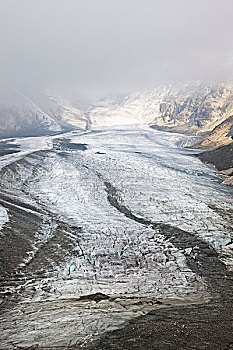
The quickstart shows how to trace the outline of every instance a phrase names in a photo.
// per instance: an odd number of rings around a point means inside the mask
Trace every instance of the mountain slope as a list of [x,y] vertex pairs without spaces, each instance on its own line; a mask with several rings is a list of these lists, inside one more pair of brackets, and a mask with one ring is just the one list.
[[233,184],[233,142],[229,144],[210,151],[206,151],[198,155],[199,159],[201,159],[203,162],[212,164],[223,174],[230,176],[231,177],[226,178],[223,183],[228,184]]
[[80,128],[85,129],[87,125],[87,118],[83,110],[83,106],[80,108],[77,107],[73,101],[60,93],[47,91],[44,93],[35,95],[34,98],[44,111],[52,118],[56,119],[57,122],[64,127],[73,128]]
[[230,144],[232,142],[233,130],[233,115],[232,115],[214,128],[207,136],[196,145],[198,148],[207,149],[215,149],[215,148]]
[[28,135],[45,133],[46,132],[50,132],[54,133],[62,130],[61,126],[52,118],[47,114],[27,96],[20,94],[16,92],[5,92],[0,94],[0,135],[4,136],[4,135],[16,133],[17,134],[28,134]]
[[163,100],[160,105],[160,115],[153,121],[152,125],[153,125],[167,131],[173,131],[201,135],[212,131],[216,127],[230,117],[233,113],[233,85],[229,84],[220,84],[215,86],[197,85],[192,85],[176,90],[171,90],[169,94]]

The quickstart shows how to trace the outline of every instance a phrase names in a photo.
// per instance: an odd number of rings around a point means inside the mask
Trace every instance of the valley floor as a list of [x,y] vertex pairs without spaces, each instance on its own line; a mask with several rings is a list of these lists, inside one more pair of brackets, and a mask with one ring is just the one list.
[[233,214],[232,188],[220,184],[213,170],[207,167],[197,158],[192,156],[198,151],[182,147],[192,144],[193,137],[156,131],[148,127],[136,126],[92,131],[76,131],[58,136],[14,140],[19,146],[19,152],[1,157],[0,203],[3,213],[7,212],[0,231],[1,247],[1,280],[0,349],[184,349],[231,349],[233,340],[232,309],[232,291],[233,250],[232,229]]

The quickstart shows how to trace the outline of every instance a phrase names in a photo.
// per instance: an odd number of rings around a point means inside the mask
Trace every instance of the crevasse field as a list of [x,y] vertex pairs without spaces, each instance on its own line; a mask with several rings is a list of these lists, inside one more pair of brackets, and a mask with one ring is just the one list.
[[[144,314],[153,308],[173,303],[198,303],[209,298],[205,277],[190,268],[185,257],[190,256],[194,259],[199,247],[187,245],[183,250],[174,245],[166,234],[166,230],[177,235],[183,231],[192,237],[199,239],[215,249],[228,269],[233,267],[232,232],[228,223],[227,213],[233,208],[232,189],[221,184],[214,171],[199,161],[194,155],[197,151],[186,148],[195,141],[193,137],[157,131],[146,126],[135,126],[69,132],[60,136],[17,139],[13,142],[20,145],[20,153],[1,157],[0,164],[5,172],[0,184],[5,191],[21,199],[15,205],[27,215],[36,213],[39,223],[30,240],[30,248],[19,269],[25,271],[25,282],[20,291],[20,303],[2,315],[0,338],[3,349],[11,349],[15,346],[50,346],[83,345],[104,332],[118,328],[127,320]],[[8,213],[3,202],[0,208],[0,228],[14,221],[14,214]],[[32,271],[38,271],[41,266],[43,270],[41,278],[33,276]],[[19,288],[10,285],[11,290]]]

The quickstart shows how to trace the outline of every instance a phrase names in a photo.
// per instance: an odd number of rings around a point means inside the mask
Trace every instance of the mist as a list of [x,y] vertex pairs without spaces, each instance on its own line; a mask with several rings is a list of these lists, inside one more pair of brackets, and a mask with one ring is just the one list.
[[233,20],[233,1],[227,0],[110,0],[0,0],[0,38],[1,42],[0,71],[2,83],[12,87],[27,89],[55,87],[73,87],[85,91],[132,91],[151,88],[157,85],[171,81],[206,80],[210,81],[233,80]]

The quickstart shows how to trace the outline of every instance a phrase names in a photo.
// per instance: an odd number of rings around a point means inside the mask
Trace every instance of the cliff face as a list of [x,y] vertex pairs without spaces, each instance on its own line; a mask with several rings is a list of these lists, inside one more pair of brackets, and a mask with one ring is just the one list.
[[233,115],[232,115],[214,128],[206,137],[206,138],[197,144],[199,148],[208,149],[213,149],[226,145],[230,144],[232,142],[233,132]]
[[198,86],[189,86],[178,90],[174,90],[169,93],[160,104],[160,115],[153,121],[153,125],[167,131],[175,131],[189,133],[199,135],[205,134],[212,131],[213,129],[233,115],[233,85],[222,84],[215,86],[206,86],[202,85]]

